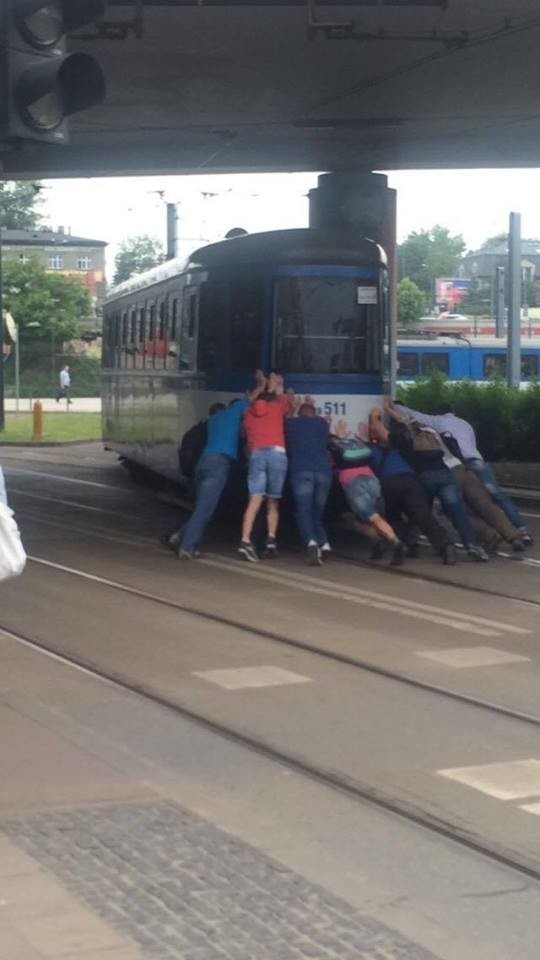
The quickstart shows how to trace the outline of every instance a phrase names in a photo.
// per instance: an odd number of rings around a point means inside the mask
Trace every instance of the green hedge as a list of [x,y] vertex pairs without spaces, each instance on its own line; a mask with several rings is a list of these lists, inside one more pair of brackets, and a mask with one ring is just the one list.
[[476,430],[479,448],[488,461],[501,461],[540,462],[540,384],[532,383],[524,390],[508,387],[505,382],[497,380],[482,385],[470,381],[448,382],[441,374],[434,374],[431,378],[417,381],[412,385],[398,387],[398,399],[414,409],[434,414],[442,404],[451,404],[457,414],[470,422]]
[[[101,395],[101,362],[99,358],[64,355],[58,355],[55,359],[55,370],[53,378],[50,357],[40,362],[21,367],[20,378],[20,397],[49,398],[54,396],[58,388],[58,379],[59,371],[65,363],[69,364],[72,383],[71,396],[76,397],[93,397]],[[4,364],[5,390],[6,397],[15,397],[15,375],[13,358],[11,358]]]

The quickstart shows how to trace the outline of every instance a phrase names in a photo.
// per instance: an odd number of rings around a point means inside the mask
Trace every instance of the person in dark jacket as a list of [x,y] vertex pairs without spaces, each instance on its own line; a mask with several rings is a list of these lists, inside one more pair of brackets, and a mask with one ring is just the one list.
[[312,565],[320,564],[330,554],[331,549],[323,523],[323,516],[332,483],[332,472],[328,449],[329,427],[327,421],[317,415],[314,405],[307,399],[300,406],[297,417],[288,418],[285,422],[285,434],[288,459],[289,477],[296,509],[295,515],[300,537],[306,551],[306,561]]
[[[399,530],[404,514],[409,524],[420,529],[440,556],[445,564],[452,565],[456,563],[456,551],[451,539],[443,527],[434,517],[428,497],[420,481],[412,468],[397,449],[388,448],[388,432],[380,419],[380,410],[375,407],[370,416],[370,437],[377,437],[378,443],[372,445],[372,468],[380,482],[386,509],[386,518],[393,528]],[[413,556],[414,544],[409,547],[409,552]]]

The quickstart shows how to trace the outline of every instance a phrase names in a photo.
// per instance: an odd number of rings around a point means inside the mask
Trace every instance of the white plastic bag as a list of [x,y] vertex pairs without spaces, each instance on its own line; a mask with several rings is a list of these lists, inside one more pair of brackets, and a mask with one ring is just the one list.
[[17,525],[14,519],[13,511],[4,503],[0,502],[0,582],[19,575],[23,572],[26,562],[26,555]]

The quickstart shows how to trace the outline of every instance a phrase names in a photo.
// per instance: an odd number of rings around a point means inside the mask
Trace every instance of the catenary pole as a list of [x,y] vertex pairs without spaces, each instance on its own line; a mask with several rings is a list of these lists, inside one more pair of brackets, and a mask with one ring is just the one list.
[[520,341],[521,335],[521,217],[519,213],[511,212],[510,217],[509,244],[509,301],[507,339],[507,378],[509,386],[519,386],[521,375]]

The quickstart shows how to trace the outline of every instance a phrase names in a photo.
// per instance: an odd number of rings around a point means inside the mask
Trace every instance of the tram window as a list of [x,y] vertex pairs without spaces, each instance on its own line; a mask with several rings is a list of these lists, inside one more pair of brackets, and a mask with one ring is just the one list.
[[408,379],[417,376],[419,373],[419,353],[405,352],[398,351],[397,357],[398,365],[398,375],[399,379]]
[[145,308],[143,307],[138,310],[138,341],[136,357],[136,368],[141,369],[144,365],[144,358],[146,343],[146,315]]
[[521,357],[521,380],[528,380],[538,378],[538,357],[533,354],[523,354]]
[[421,358],[421,371],[423,375],[429,375],[434,372],[440,372],[446,375],[449,375],[449,355],[446,351],[439,353],[424,353]]
[[373,285],[373,299],[359,303],[357,280],[329,277],[293,277],[280,279],[277,283],[274,334],[274,363],[282,372],[337,373],[373,373],[382,371],[382,322],[376,289]]
[[201,285],[199,307],[199,334],[198,369],[204,372],[212,372],[223,364],[224,336],[226,324],[228,300],[228,285],[224,283],[212,282],[206,282]]
[[176,340],[177,333],[178,317],[178,299],[175,297],[172,302],[171,323],[170,333],[170,337],[171,341]]
[[485,353],[483,360],[483,368],[484,378],[489,379],[493,379],[506,376],[506,356],[502,354],[489,354]]
[[196,342],[197,322],[198,300],[198,289],[195,287],[186,287],[184,291],[182,309],[182,317],[180,339],[180,369],[185,372],[191,371],[195,369],[196,361]]
[[145,368],[154,368],[156,329],[156,304],[151,304],[149,308],[149,314],[147,334],[145,349]]
[[257,368],[261,363],[263,318],[264,314],[264,284],[258,280],[242,280],[233,282],[230,289],[229,306],[230,329],[228,339],[228,369],[239,371],[250,371]]

